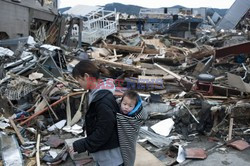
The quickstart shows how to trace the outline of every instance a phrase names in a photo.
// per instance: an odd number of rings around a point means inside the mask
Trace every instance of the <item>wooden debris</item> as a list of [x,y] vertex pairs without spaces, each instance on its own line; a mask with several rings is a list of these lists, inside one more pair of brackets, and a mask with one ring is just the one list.
[[40,147],[39,149],[40,145],[40,135],[39,133],[37,137],[36,150],[36,162],[37,166],[40,166],[40,152],[39,154],[40,150]]
[[158,166],[164,166],[164,163],[163,163],[152,154],[142,147],[141,145],[137,144],[136,147],[136,155],[135,166],[143,166],[147,165]]
[[174,77],[181,83],[182,86],[183,84],[183,88],[184,87],[186,91],[190,91],[193,85],[193,83],[185,79],[184,79],[180,76],[171,71],[166,69],[159,65],[155,63],[153,64],[158,67]]
[[[44,108],[44,109],[37,112],[32,115],[25,120],[20,123],[20,125],[24,125],[25,124],[36,117],[40,115],[50,109],[48,108],[50,107],[48,107]],[[55,106],[60,103],[66,99],[67,99],[67,95],[63,97],[59,100],[55,102],[50,105],[51,107]],[[77,92],[69,94],[69,96],[73,96],[78,95],[83,93],[85,92]]]
[[194,53],[191,53],[191,57],[193,58],[200,59],[204,59],[202,58],[207,57],[215,54],[215,51],[213,47],[205,45],[202,46],[202,47],[198,49],[196,48],[190,51]]
[[111,62],[107,60],[99,59],[95,59],[95,62],[98,64],[102,64],[109,65],[113,67],[121,68],[122,70],[126,70],[133,71],[139,73],[141,73],[143,70],[139,68],[135,67],[134,66],[121,63],[117,62]]
[[24,139],[21,134],[19,130],[15,124],[12,118],[10,116],[9,120],[11,124],[17,135],[17,136],[23,146],[25,144]]
[[130,46],[120,45],[116,45],[108,44],[103,46],[106,48],[111,49],[113,49],[127,51],[129,51],[131,53],[138,53],[153,54],[157,54],[161,53],[159,51],[155,49],[143,48],[135,46]]
[[50,105],[45,95],[42,95],[43,98],[46,104],[49,108],[50,110],[53,114],[56,119],[56,120],[60,120],[59,119],[56,114],[52,107]]
[[160,39],[144,39],[142,40],[146,43],[145,44],[149,45],[153,45],[154,47],[158,49],[162,49],[166,48],[166,45],[161,42]]
[[230,117],[229,128],[228,139],[229,141],[232,140],[232,136],[233,126],[234,118],[232,117]]

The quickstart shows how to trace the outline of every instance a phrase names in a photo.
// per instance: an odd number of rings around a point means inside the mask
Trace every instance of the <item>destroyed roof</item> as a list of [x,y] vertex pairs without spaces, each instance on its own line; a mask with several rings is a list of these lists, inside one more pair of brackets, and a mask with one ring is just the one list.
[[64,12],[64,14],[67,14],[75,16],[87,16],[91,13],[99,11],[99,10],[103,10],[103,7],[95,6],[82,5],[79,5],[75,6]]
[[228,30],[230,29],[234,29],[237,24],[238,24],[241,19],[247,12],[250,8],[250,0],[238,0],[234,2],[234,3],[227,12],[226,14],[219,23],[217,27],[217,30],[224,29]]

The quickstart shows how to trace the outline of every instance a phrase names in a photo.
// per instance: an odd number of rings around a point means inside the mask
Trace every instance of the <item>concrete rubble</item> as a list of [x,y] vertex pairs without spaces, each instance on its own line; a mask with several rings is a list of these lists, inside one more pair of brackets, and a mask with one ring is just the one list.
[[[227,154],[233,157],[238,156],[239,163],[250,162],[245,156],[250,154],[250,127],[249,123],[250,115],[250,57],[249,7],[250,2],[236,0],[226,16],[222,17],[217,13],[204,18],[201,13],[196,15],[183,11],[173,15],[151,11],[151,15],[144,10],[140,11],[140,16],[131,16],[113,11],[106,11],[101,7],[76,6],[65,12],[55,15],[54,21],[47,27],[43,23],[37,32],[30,36],[5,39],[0,41],[0,141],[1,163],[5,165],[12,165],[14,161],[20,165],[35,165],[39,163],[43,165],[94,165],[92,158],[86,153],[76,155],[68,154],[67,147],[74,140],[85,137],[84,126],[84,113],[80,111],[86,104],[83,100],[85,92],[71,75],[72,68],[82,59],[91,59],[100,67],[107,71],[101,78],[112,78],[116,86],[115,97],[120,98],[127,89],[132,89],[138,92],[143,99],[144,109],[148,112],[149,117],[141,129],[138,140],[138,148],[140,152],[150,157],[155,165],[207,165],[212,164],[221,165],[236,164],[231,159],[225,160],[212,161],[211,156],[218,158],[222,155]],[[232,12],[238,14],[232,25],[228,24]],[[143,156],[139,154],[135,165],[141,165]],[[243,12],[239,7],[242,3],[247,4]],[[15,155],[15,161],[11,159],[8,153]],[[155,26],[149,26],[153,20]],[[162,23],[162,19],[168,20]],[[45,3],[53,2],[48,0]],[[242,13],[237,13],[239,9]]]

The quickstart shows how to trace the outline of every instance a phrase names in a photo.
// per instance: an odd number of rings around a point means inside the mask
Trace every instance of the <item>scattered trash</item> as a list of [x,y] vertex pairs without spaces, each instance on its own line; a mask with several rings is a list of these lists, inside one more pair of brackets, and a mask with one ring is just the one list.
[[155,132],[159,134],[164,136],[168,136],[172,129],[174,125],[174,123],[173,119],[169,118],[170,119],[166,119],[150,127],[155,131]]
[[179,163],[181,163],[185,161],[185,151],[181,145],[179,145],[178,151],[178,155],[176,161]]
[[69,126],[64,127],[63,130],[67,132],[71,132],[73,134],[77,135],[83,132],[83,131],[82,127],[76,124],[75,125],[71,127]]
[[66,120],[62,120],[60,121],[48,128],[48,131],[52,131],[56,129],[61,129],[65,126],[66,122]]
[[47,142],[44,143],[49,146],[49,147],[56,148],[64,143],[64,140],[61,139],[56,136],[50,136]]

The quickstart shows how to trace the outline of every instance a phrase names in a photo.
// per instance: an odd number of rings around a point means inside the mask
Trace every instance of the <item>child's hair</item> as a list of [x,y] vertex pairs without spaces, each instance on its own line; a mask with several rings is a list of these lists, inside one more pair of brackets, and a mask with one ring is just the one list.
[[137,103],[139,99],[138,100],[138,96],[137,92],[130,90],[128,91],[127,91],[124,93],[121,101],[123,101],[123,99],[125,96],[133,100],[136,100],[136,104]]

